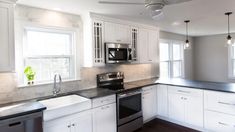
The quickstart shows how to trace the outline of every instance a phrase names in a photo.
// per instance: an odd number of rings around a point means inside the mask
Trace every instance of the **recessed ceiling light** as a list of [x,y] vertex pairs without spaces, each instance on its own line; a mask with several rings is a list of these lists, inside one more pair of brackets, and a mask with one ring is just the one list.
[[61,8],[53,8],[53,10],[57,11],[61,11]]
[[174,22],[170,25],[174,26],[177,26],[181,24],[180,22],[176,21],[177,22]]

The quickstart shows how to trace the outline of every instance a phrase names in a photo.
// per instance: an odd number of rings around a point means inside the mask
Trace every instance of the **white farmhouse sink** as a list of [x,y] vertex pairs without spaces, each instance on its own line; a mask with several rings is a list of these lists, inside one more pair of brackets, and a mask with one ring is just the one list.
[[39,102],[48,108],[44,111],[44,113],[43,118],[44,116],[44,121],[46,121],[50,120],[64,116],[66,116],[74,113],[78,113],[78,112],[86,110],[91,108],[91,100],[77,95],[70,95],[66,96],[60,97],[44,100],[40,101]]

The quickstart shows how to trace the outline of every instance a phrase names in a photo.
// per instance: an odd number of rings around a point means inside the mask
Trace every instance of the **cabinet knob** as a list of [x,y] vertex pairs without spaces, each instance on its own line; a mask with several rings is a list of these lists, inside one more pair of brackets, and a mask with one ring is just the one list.
[[66,126],[69,128],[72,126],[70,125]]
[[75,126],[75,124],[72,124],[72,126]]

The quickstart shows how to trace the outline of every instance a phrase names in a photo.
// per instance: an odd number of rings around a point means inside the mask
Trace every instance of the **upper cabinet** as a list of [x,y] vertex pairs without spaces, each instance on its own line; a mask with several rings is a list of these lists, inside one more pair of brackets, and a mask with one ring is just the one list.
[[3,2],[0,1],[0,35],[0,56],[1,56],[0,63],[0,72],[9,72],[14,71],[14,7],[13,3],[9,3]]
[[104,25],[105,32],[104,30],[105,34],[105,42],[109,42],[122,43],[130,44],[131,35],[130,34],[130,26],[126,25],[118,24],[117,23],[106,22],[104,23],[105,27]]
[[104,37],[103,38],[104,34],[103,36],[104,32],[104,23],[102,21],[94,20],[93,23],[93,42],[94,58],[94,62],[96,65],[100,65],[104,64],[104,41],[103,43]]
[[[153,63],[158,62],[158,37],[159,32],[157,28],[156,27],[152,27],[146,26],[140,24],[132,23],[126,21],[107,19],[108,18],[104,19],[98,17],[92,17],[92,53],[91,55],[93,62],[92,61],[93,66],[103,66],[105,63],[105,43],[108,42],[119,43],[130,44],[132,48],[132,56],[133,62],[131,63]],[[90,50],[88,45],[88,47],[86,51]],[[87,46],[87,44],[84,45]],[[87,56],[86,54],[85,57]]]
[[139,62],[142,63],[154,63],[158,61],[158,40],[159,36],[158,35],[158,31],[156,30],[154,30],[142,28],[142,29],[139,30],[139,37],[138,50]]

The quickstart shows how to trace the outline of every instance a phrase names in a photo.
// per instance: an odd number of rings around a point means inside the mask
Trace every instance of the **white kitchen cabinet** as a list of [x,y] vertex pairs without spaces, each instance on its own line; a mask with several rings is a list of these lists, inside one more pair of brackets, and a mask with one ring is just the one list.
[[116,118],[116,103],[111,103],[113,104],[110,104],[99,107],[93,109],[93,132],[115,132],[117,131]]
[[158,60],[158,32],[157,30],[153,30],[141,28],[139,30],[139,41],[138,46],[139,62],[142,63],[150,63],[157,62]]
[[148,30],[146,29],[141,28],[140,30],[139,28],[139,37],[138,50],[139,62],[142,63],[147,63],[149,62],[148,53]]
[[165,85],[157,85],[157,115],[163,117],[168,117],[168,92],[167,87],[169,86]]
[[182,95],[174,93],[170,93],[168,94],[169,96],[169,118],[170,118],[177,121],[184,122],[185,120],[185,108],[184,97]]
[[87,111],[75,114],[54,120],[44,122],[44,132],[92,132],[92,115],[90,110],[87,110]]
[[156,103],[157,99],[156,101],[156,89],[155,87],[157,86],[153,85],[155,86],[151,86],[145,87],[143,89],[142,98],[142,102],[143,118],[144,122],[150,121],[151,119],[155,118],[156,114],[156,107],[157,109]]
[[195,89],[178,87],[174,86],[168,86],[168,96],[169,114],[169,118],[176,121],[181,121],[179,122],[185,123],[198,127],[203,127],[203,92],[204,91]]
[[93,47],[94,53],[93,51],[94,55],[94,65],[97,66],[103,65],[105,61],[105,57],[103,56],[105,56],[104,52],[105,54],[104,47],[104,36],[103,38],[104,34],[104,22],[99,20],[93,20],[93,45],[94,49]]
[[126,25],[120,24],[109,22],[105,22],[105,42],[109,42],[122,43],[130,44],[131,41],[130,26]]
[[205,114],[205,128],[207,131],[224,132],[235,132],[235,116],[230,115],[226,114],[213,111],[207,111],[206,109]]
[[148,53],[148,57],[150,62],[158,62],[158,52],[159,54],[158,47],[159,44],[158,40],[159,42],[158,38],[159,40],[159,35],[158,31],[154,30],[149,30],[149,34],[148,39],[149,37]]
[[0,72],[5,72],[14,71],[14,7],[13,3],[5,3],[0,1],[0,35],[1,33],[0,38],[0,57],[1,55],[0,64]]

